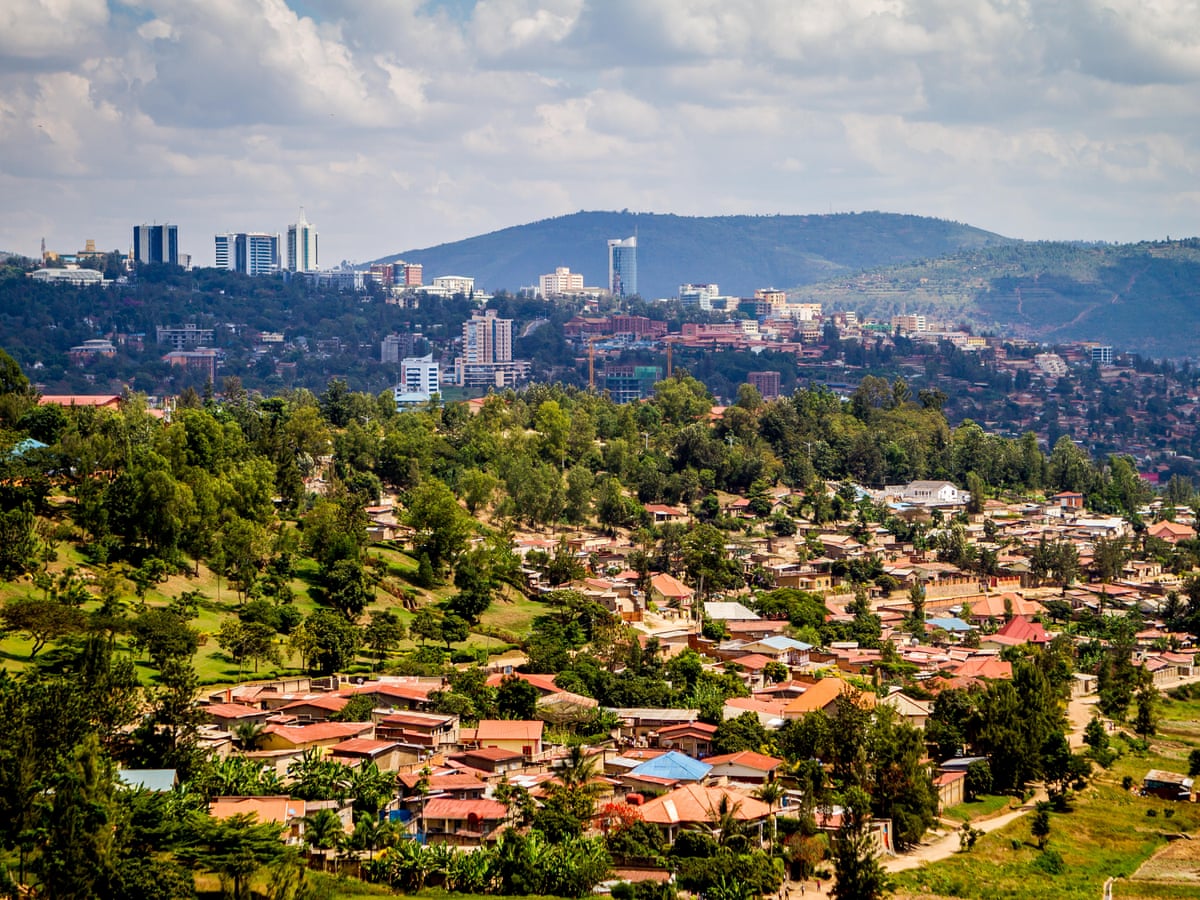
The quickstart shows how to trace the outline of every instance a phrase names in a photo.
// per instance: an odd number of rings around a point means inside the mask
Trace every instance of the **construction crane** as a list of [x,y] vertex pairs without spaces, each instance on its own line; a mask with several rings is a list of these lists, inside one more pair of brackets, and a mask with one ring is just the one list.
[[588,344],[588,387],[590,392],[595,392],[595,342],[605,339],[602,335],[594,335],[587,338]]

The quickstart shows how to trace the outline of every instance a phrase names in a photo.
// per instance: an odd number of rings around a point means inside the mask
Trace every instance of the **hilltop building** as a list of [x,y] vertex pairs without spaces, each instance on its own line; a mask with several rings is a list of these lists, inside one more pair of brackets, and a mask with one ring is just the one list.
[[635,235],[625,239],[608,239],[608,252],[609,270],[608,287],[613,296],[625,297],[637,294],[637,237]]
[[455,382],[467,387],[509,387],[528,377],[531,364],[526,360],[512,360],[512,320],[499,318],[495,309],[475,314],[463,324],[463,354],[456,362]]
[[159,264],[180,265],[178,245],[178,227],[174,225],[139,225],[133,227],[133,243],[132,254],[135,264]]
[[475,277],[455,275],[436,276],[433,280],[432,285],[436,292],[440,292],[447,296],[454,296],[461,295],[468,298],[472,297],[475,291]]
[[718,283],[701,283],[697,284],[680,284],[678,292],[678,297],[682,306],[694,306],[707,311],[713,309],[713,300],[717,299],[720,295]]
[[764,400],[774,400],[780,396],[780,373],[776,371],[756,371],[747,373],[747,383],[755,388]]
[[569,267],[557,267],[553,273],[541,275],[539,279],[539,292],[542,297],[550,297],[575,293],[584,291],[584,276],[579,273],[572,273]]
[[288,227],[287,236],[287,270],[294,272],[310,272],[318,269],[318,235],[315,225],[307,221],[303,209],[301,209],[298,222]]
[[410,357],[402,359],[400,379],[393,392],[395,402],[398,409],[428,403],[436,395],[440,393],[440,366],[430,354],[423,357]]
[[395,364],[408,357],[415,356],[416,335],[409,333],[396,333],[385,336],[381,342],[381,362],[385,364],[391,363]]
[[280,235],[261,232],[216,234],[214,238],[214,258],[216,268],[254,276],[276,274],[280,269]]
[[188,323],[181,326],[156,326],[156,343],[170,345],[173,350],[189,350],[208,346],[213,343],[214,330],[210,328],[200,328],[194,323]]

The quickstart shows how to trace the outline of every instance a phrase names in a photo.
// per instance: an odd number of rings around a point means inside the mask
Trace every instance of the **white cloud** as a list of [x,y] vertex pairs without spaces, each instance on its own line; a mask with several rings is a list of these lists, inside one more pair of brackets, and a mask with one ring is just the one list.
[[120,247],[135,220],[171,218],[200,262],[211,258],[211,232],[233,228],[282,230],[301,204],[321,229],[328,260],[365,258],[581,208],[636,208],[693,214],[870,208],[943,215],[1018,235],[1121,239],[1197,232],[1193,189],[1200,150],[1200,19],[1194,2],[1162,0],[753,0],[338,0],[290,5],[283,0],[37,0],[0,3],[0,186],[6,199],[0,246],[30,252],[40,232],[71,249],[87,235]]

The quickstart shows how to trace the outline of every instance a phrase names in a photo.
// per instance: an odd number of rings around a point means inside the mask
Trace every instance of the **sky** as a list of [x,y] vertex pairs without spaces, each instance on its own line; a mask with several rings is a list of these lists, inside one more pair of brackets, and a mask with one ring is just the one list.
[[1019,238],[1128,241],[1200,235],[1200,0],[350,0],[4,0],[0,5],[0,249],[35,255],[44,236],[50,249],[72,253],[93,237],[101,249],[129,248],[132,224],[167,221],[179,225],[181,250],[210,265],[217,231],[285,231],[302,208],[320,232],[321,265],[362,261],[583,209],[629,210],[687,215],[814,213],[875,210],[943,217]]

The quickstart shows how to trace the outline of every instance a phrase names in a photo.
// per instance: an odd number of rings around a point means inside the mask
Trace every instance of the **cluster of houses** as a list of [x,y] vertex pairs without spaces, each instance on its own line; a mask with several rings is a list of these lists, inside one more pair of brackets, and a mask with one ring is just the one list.
[[[396,791],[384,814],[418,840],[471,847],[494,841],[514,820],[515,809],[496,797],[500,784],[523,788],[535,802],[543,798],[569,756],[567,749],[547,742],[545,720],[483,720],[468,728],[456,716],[433,711],[433,693],[446,687],[440,678],[386,677],[361,683],[300,679],[243,685],[213,694],[201,707],[209,722],[199,730],[202,744],[218,758],[239,753],[271,770],[287,784],[289,766],[315,750],[325,759],[351,766],[369,762],[396,776]],[[660,827],[669,842],[683,829],[710,825],[724,807],[751,833],[765,840],[772,817],[798,814],[801,793],[789,790],[771,804],[756,797],[757,788],[780,777],[783,760],[752,751],[712,754],[716,726],[700,721],[697,709],[616,709],[612,740],[587,752],[595,756],[592,788],[596,797],[596,827],[631,806],[639,818]],[[309,801],[287,796],[215,797],[209,812],[219,818],[248,813],[283,826],[289,843],[302,843],[306,818],[325,808],[336,811],[348,833],[354,825],[349,801]],[[843,680],[832,678],[808,686],[795,681],[784,686],[791,716],[816,708],[831,711],[838,691],[849,689]],[[494,672],[488,680],[495,686],[505,677],[521,677],[538,691],[538,716],[560,704],[594,706],[597,701],[558,689],[550,676]],[[120,773],[126,782],[153,790],[170,790],[174,773],[130,770]],[[368,696],[375,707],[368,721],[343,723],[332,718],[354,698]],[[881,848],[891,850],[890,822],[880,821],[873,826]],[[818,813],[819,827],[837,830],[840,810]],[[246,723],[255,723],[253,748],[238,747]],[[731,706],[730,716],[745,711]]]
[[[1164,686],[1197,672],[1191,635],[1170,632],[1156,617],[1176,579],[1154,562],[1132,558],[1111,582],[1046,587],[1034,581],[1029,550],[1042,541],[1074,545],[1083,574],[1089,572],[1097,539],[1133,536],[1125,519],[1087,515],[1079,494],[1062,493],[1039,503],[988,503],[966,520],[967,539],[996,553],[995,573],[983,576],[939,560],[878,526],[843,529],[800,522],[802,537],[730,537],[727,551],[748,573],[765,571],[776,585],[820,594],[833,621],[849,621],[852,595],[839,576],[839,562],[873,556],[894,587],[873,589],[871,604],[895,653],[923,687],[922,696],[1013,676],[1006,648],[1046,644],[1055,637],[1045,603],[1064,600],[1074,612],[1121,615],[1135,607],[1147,615],[1132,661]],[[552,786],[568,754],[546,741],[546,725],[595,712],[596,700],[559,689],[550,675],[517,674],[538,692],[537,718],[527,721],[483,720],[470,727],[434,708],[441,678],[389,677],[352,683],[298,679],[230,688],[208,698],[202,740],[217,756],[240,752],[274,771],[286,785],[289,767],[309,751],[350,766],[370,762],[398,777],[386,814],[421,840],[472,846],[494,840],[513,822],[514,810],[496,795],[500,784],[522,787],[535,802]],[[932,704],[897,688],[881,695],[871,689],[884,652],[847,642],[818,647],[790,635],[787,620],[758,615],[746,589],[706,598],[670,572],[636,573],[628,567],[629,539],[585,532],[565,539],[589,573],[572,586],[632,625],[667,658],[691,648],[715,671],[737,675],[748,694],[725,701],[725,719],[753,713],[767,730],[816,712],[833,716],[842,697],[872,708],[884,704],[914,726],[925,727]],[[732,807],[751,831],[764,829],[772,816],[796,815],[801,797],[789,791],[771,805],[755,797],[756,788],[778,778],[783,761],[754,751],[714,755],[715,725],[702,721],[696,709],[616,709],[612,738],[595,749],[599,819],[615,805],[636,807],[641,818],[662,828],[667,838],[713,819],[715,809]],[[937,527],[947,514],[961,511],[968,498],[949,482],[922,481],[858,494]],[[288,840],[302,841],[304,820],[318,808],[334,808],[351,829],[348,804],[281,797],[224,797],[213,801],[214,816],[246,812],[286,825]],[[935,781],[943,807],[962,802],[968,760],[956,759],[938,766]],[[384,503],[367,509],[373,532],[382,540],[405,538],[394,506]],[[1178,800],[1192,796],[1190,779],[1153,771],[1142,789]],[[1196,537],[1192,522],[1182,515],[1150,526],[1149,535],[1170,544]],[[560,543],[537,534],[517,534],[513,547],[519,555],[556,552]],[[660,503],[645,508],[658,523],[693,521],[687,511]],[[364,722],[336,721],[355,697],[370,698],[372,713]],[[770,493],[773,508],[795,514],[797,497],[781,486]],[[754,518],[745,498],[728,497],[721,506],[727,516]],[[916,587],[925,599],[924,627],[914,627],[910,595]],[[1095,677],[1081,672],[1073,688],[1077,696],[1095,692]],[[879,847],[891,850],[890,822],[873,823]],[[256,724],[253,747],[238,747],[245,723]],[[532,589],[545,588],[538,567],[525,568]],[[820,827],[837,828],[837,810],[820,818]],[[514,675],[499,664],[489,683]]]

